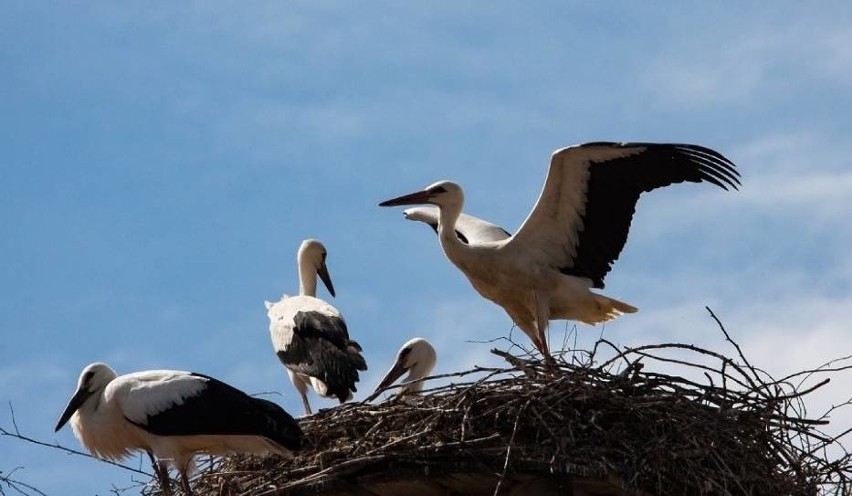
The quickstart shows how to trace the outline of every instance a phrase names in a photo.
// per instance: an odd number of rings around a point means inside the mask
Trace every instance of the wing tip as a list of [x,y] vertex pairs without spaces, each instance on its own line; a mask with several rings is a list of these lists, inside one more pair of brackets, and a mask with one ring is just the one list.
[[691,161],[698,164],[698,170],[701,174],[701,179],[716,185],[727,191],[730,189],[737,190],[741,187],[741,175],[735,163],[716,150],[701,145],[689,144],[673,144],[672,147]]

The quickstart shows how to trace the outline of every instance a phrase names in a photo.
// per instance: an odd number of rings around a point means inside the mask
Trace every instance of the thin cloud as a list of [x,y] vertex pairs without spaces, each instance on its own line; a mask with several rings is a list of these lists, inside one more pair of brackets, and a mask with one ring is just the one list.
[[639,241],[657,240],[663,234],[681,231],[690,227],[705,226],[711,233],[715,226],[725,226],[726,234],[733,235],[737,229],[747,230],[755,235],[763,230],[769,238],[772,221],[782,219],[792,232],[803,232],[829,228],[841,235],[844,230],[836,227],[852,222],[844,213],[852,210],[852,172],[848,167],[848,151],[842,141],[833,136],[810,130],[793,132],[768,133],[732,146],[723,152],[736,162],[742,175],[742,186],[739,191],[726,192],[700,185],[674,186],[663,192],[653,192],[642,197],[637,208],[628,246]]
[[809,207],[809,210],[801,210],[811,216],[817,213],[824,217],[830,217],[832,221],[837,221],[835,215],[847,213],[852,209],[852,171],[839,173],[819,172],[806,175],[796,174],[777,174],[765,175],[760,179],[761,188],[753,188],[743,192],[742,201],[753,204],[753,207],[777,209],[786,211],[796,208]]
[[[822,32],[815,32],[811,27],[778,29],[774,26],[767,26],[740,36],[732,35],[733,40],[721,46],[715,43],[693,47],[681,52],[689,58],[662,57],[649,65],[641,80],[646,90],[668,105],[699,107],[740,102],[754,97],[757,92],[785,91],[791,80],[813,82],[840,89],[852,80],[852,32],[846,27],[834,28],[827,26]],[[808,43],[801,43],[802,38],[809,39]]]
[[[852,296],[804,297],[792,292],[785,298],[763,298],[757,293],[745,298],[733,298],[710,303],[734,340],[738,342],[746,358],[755,366],[777,379],[802,371],[815,369],[830,361],[852,354],[852,335],[848,331],[852,313]],[[702,306],[708,302],[692,301],[672,307],[647,311],[621,326],[621,333],[609,333],[609,339],[625,345],[635,346],[663,340],[699,345],[736,359],[736,350],[729,344]],[[852,371],[818,373],[808,377],[800,377],[802,390],[826,378],[832,379],[828,385],[807,396],[804,401],[808,417],[817,418],[834,406],[849,401],[852,388]],[[835,411],[825,432],[837,434],[852,424],[852,408],[846,407]],[[650,361],[648,369],[683,374],[683,368]],[[852,360],[846,359],[840,365],[852,365]]]

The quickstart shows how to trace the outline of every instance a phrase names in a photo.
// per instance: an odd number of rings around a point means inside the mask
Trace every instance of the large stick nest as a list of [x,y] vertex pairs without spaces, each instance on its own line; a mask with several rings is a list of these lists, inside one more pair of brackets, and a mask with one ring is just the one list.
[[[378,404],[349,403],[300,420],[306,445],[294,460],[240,456],[210,461],[194,480],[195,493],[228,495],[319,494],[514,494],[512,488],[536,478],[549,480],[555,494],[570,494],[578,480],[603,481],[616,491],[595,494],[722,495],[852,495],[852,462],[840,443],[816,430],[827,420],[804,418],[802,396],[827,383],[828,379],[802,391],[792,382],[815,372],[810,370],[775,381],[750,365],[740,352],[738,361],[691,345],[663,344],[619,351],[608,361],[596,364],[595,352],[586,353],[581,363],[560,358],[555,366],[493,350],[509,362],[506,368],[480,368],[438,377],[450,383],[427,390],[417,398],[395,398]],[[640,360],[661,360],[697,373],[699,380],[645,371]],[[715,361],[716,367],[680,358],[664,358],[666,352],[686,353],[698,362]],[[831,461],[828,449],[842,452]],[[847,370],[848,366],[827,370]],[[536,494],[531,490],[517,494]]]

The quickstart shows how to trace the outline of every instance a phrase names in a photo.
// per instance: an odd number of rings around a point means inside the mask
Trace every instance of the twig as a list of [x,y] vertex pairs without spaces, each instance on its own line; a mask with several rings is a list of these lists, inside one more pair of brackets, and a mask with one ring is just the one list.
[[494,496],[498,496],[505,478],[508,468],[515,437],[517,433],[520,420],[524,412],[531,402],[527,401],[518,411],[515,420],[507,448],[502,470],[494,491]]
[[[285,494],[289,491],[331,491],[361,484],[373,491],[372,485],[412,477],[434,477],[436,484],[445,484],[445,471],[474,470],[499,476],[492,493],[505,492],[518,471],[554,478],[569,474],[604,478],[628,491],[664,494],[800,494],[841,496],[852,483],[852,460],[846,450],[839,458],[831,459],[824,453],[851,429],[834,438],[817,430],[828,417],[809,418],[802,399],[827,383],[826,378],[809,387],[775,380],[736,352],[734,357],[685,343],[664,343],[621,349],[601,337],[591,353],[574,349],[574,361],[566,354],[550,367],[534,356],[519,357],[498,349],[494,353],[507,361],[504,367],[475,369],[432,377],[449,378],[449,383],[425,388],[415,401],[396,399],[379,403],[349,403],[300,420],[307,444],[294,461],[246,463],[227,458],[218,469],[222,474],[239,469],[243,494]],[[662,361],[699,374],[694,380],[653,370]],[[204,476],[204,492],[219,491],[209,485],[223,477]],[[842,368],[835,362],[823,370]],[[706,365],[708,356],[719,364]]]
[[[2,471],[0,471],[0,495],[4,494],[1,484],[6,484],[11,489],[24,496],[29,496],[32,494],[37,494],[43,496],[47,496],[46,494],[37,488],[31,485],[11,478],[15,472],[23,468],[19,466],[11,470],[8,475],[3,475]],[[25,492],[30,491],[32,492]]]
[[94,459],[99,461],[119,467],[129,471],[144,475],[148,477],[153,475],[149,473],[120,463],[105,459],[98,458],[90,454],[63,446],[57,443],[49,443],[37,440],[33,438],[21,434],[16,422],[13,408],[10,402],[9,406],[11,414],[11,419],[14,429],[14,433],[0,426],[0,436],[7,436],[37,445],[63,451],[72,454]]

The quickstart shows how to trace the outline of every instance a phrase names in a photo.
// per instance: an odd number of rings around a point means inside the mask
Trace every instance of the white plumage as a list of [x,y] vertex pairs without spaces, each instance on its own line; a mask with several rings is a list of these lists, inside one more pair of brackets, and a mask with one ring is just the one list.
[[359,343],[350,339],[345,321],[338,310],[326,302],[316,297],[316,281],[318,274],[333,297],[335,293],[326,265],[327,251],[318,240],[305,240],[299,248],[297,257],[300,285],[300,295],[292,297],[284,295],[278,303],[265,302],[273,347],[277,355],[286,368],[292,383],[300,394],[306,414],[312,413],[307,396],[308,384],[321,396],[337,398],[341,403],[350,399],[356,390],[355,384],[359,379],[359,372],[367,369]]
[[434,348],[426,339],[418,337],[410,340],[401,347],[393,364],[367,401],[372,400],[383,390],[399,379],[406,371],[409,375],[404,379],[403,383],[398,389],[397,395],[417,394],[423,389],[424,382],[419,380],[428,376],[436,365],[437,354]]
[[[454,227],[456,235],[464,244],[476,244],[485,242],[500,241],[510,238],[511,234],[501,227],[469,214],[461,213]],[[409,220],[426,223],[438,232],[440,213],[438,208],[430,207],[413,207],[403,211],[404,216]]]
[[568,319],[594,324],[637,311],[635,307],[592,291],[604,287],[603,280],[625,244],[636,203],[641,193],[679,182],[709,182],[725,189],[739,187],[739,175],[734,164],[716,151],[701,146],[683,144],[620,143],[596,142],[560,149],[553,153],[550,166],[541,195],[526,220],[514,236],[498,239],[499,233],[490,228],[493,238],[477,237],[467,244],[456,235],[467,229],[463,224],[475,223],[469,217],[463,221],[464,194],[460,185],[450,181],[439,181],[421,191],[382,202],[381,206],[435,204],[439,210],[437,229],[441,245],[446,255],[466,276],[481,295],[503,307],[516,324],[528,335],[547,360],[552,360],[547,343],[546,335],[549,319]]
[[261,454],[273,453],[290,458],[301,445],[301,431],[296,421],[279,406],[267,400],[252,397],[218,380],[201,374],[168,370],[151,370],[118,376],[106,363],[92,363],[84,369],[78,381],[77,389],[56,425],[57,432],[70,419],[73,431],[84,447],[97,457],[115,461],[121,460],[135,451],[145,451],[150,456],[164,492],[169,492],[168,469],[169,462],[179,471],[185,490],[189,492],[188,472],[193,468],[192,458],[197,453],[221,455],[235,452]]

